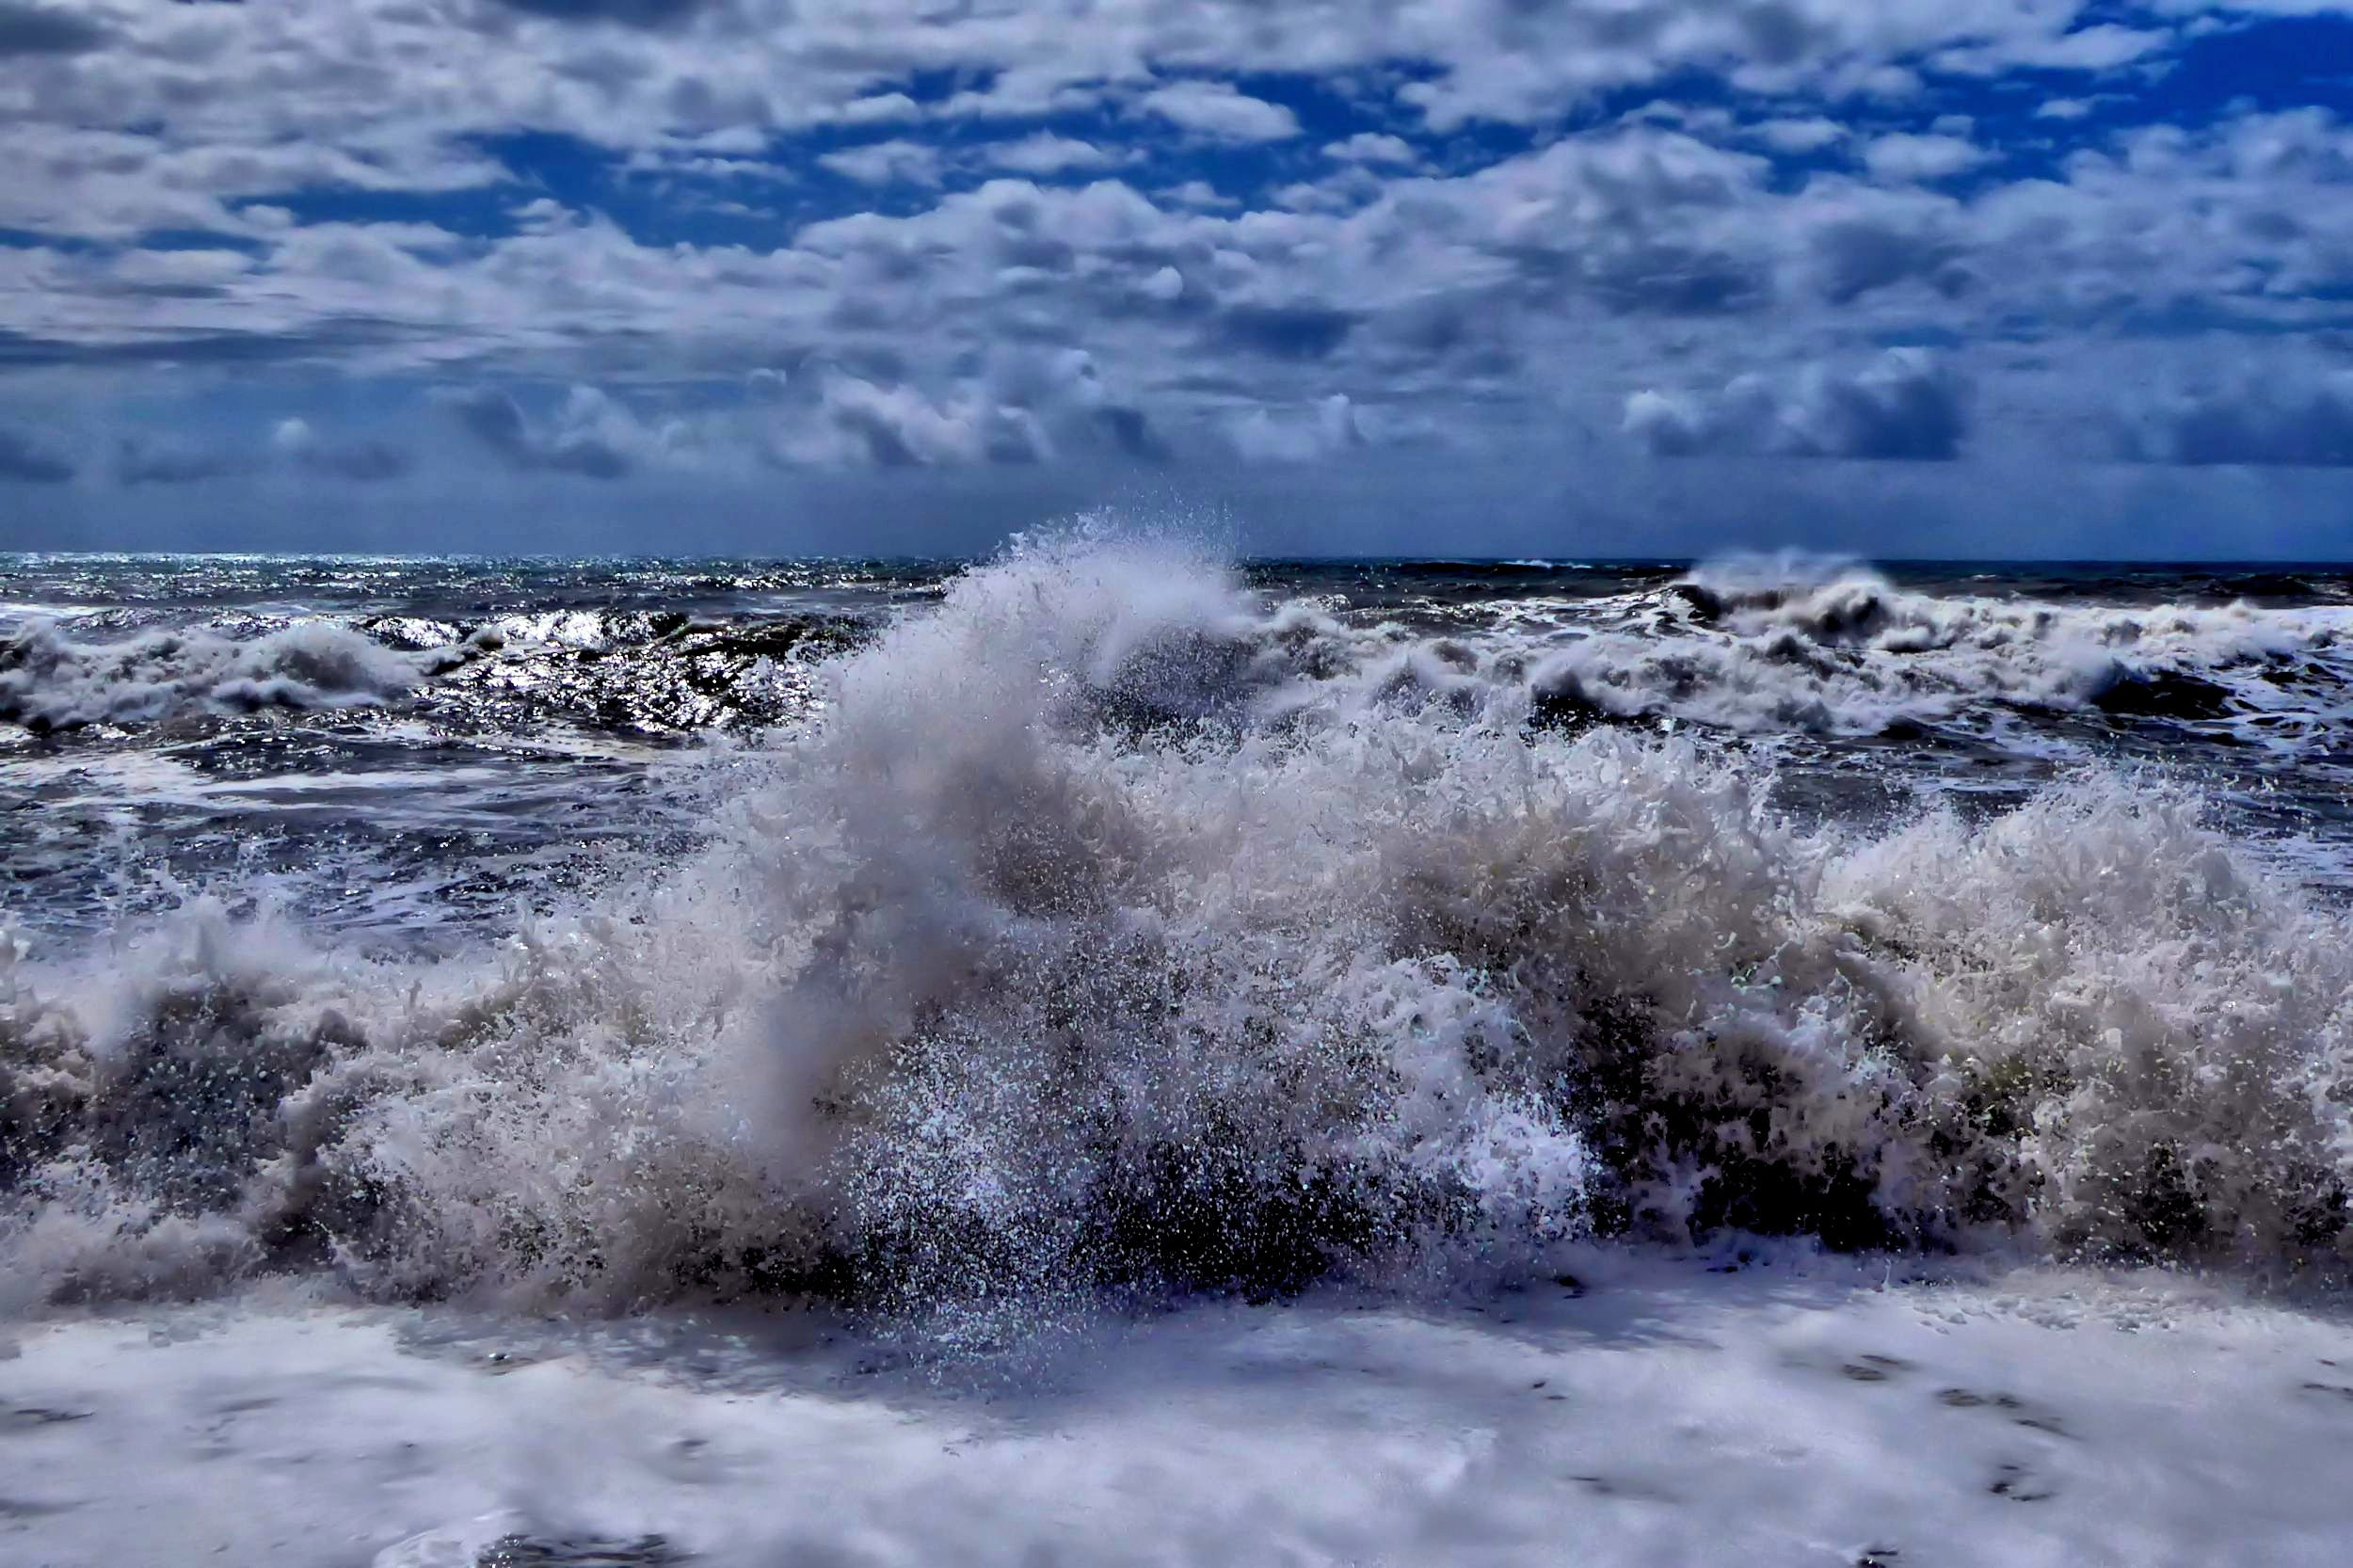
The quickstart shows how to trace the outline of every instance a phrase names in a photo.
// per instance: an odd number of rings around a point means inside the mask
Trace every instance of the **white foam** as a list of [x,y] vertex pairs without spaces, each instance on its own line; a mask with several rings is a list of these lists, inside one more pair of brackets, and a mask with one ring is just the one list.
[[1998,704],[2044,712],[2076,712],[2166,678],[2217,689],[2212,722],[2251,740],[2291,738],[2263,726],[2303,718],[2317,731],[2341,730],[2353,664],[2346,646],[2353,612],[2341,606],[2274,608],[2252,605],[2138,607],[1908,592],[1861,566],[1782,559],[1705,567],[1661,595],[1638,595],[1596,634],[1569,641],[1537,662],[1530,677],[1539,691],[1619,717],[1671,715],[1745,733],[1787,730],[1847,736],[1878,734],[1897,725],[1983,725]]
[[488,1546],[514,1536],[583,1562],[664,1561],[712,1563],[1202,1564],[1430,1563],[1654,1565],[2236,1563],[2337,1568],[2353,1526],[2353,1497],[2341,1483],[2353,1341],[2345,1326],[2168,1276],[2023,1272],[1915,1285],[1818,1264],[1708,1275],[1693,1264],[1596,1257],[1581,1299],[1545,1285],[1476,1312],[1362,1311],[1347,1300],[1196,1309],[1136,1328],[1097,1327],[999,1382],[985,1365],[943,1384],[874,1364],[877,1350],[793,1314],[648,1320],[608,1331],[444,1313],[326,1311],[293,1302],[172,1310],[31,1328],[5,1368],[10,1560],[149,1568],[223,1560],[255,1568],[475,1568]]
[[376,702],[404,694],[458,655],[450,653],[412,654],[388,648],[348,629],[325,621],[304,621],[257,637],[240,640],[200,629],[146,631],[115,642],[77,642],[53,622],[37,621],[19,632],[0,653],[0,719],[44,728],[153,721],[183,711],[248,712],[264,708],[323,708]]

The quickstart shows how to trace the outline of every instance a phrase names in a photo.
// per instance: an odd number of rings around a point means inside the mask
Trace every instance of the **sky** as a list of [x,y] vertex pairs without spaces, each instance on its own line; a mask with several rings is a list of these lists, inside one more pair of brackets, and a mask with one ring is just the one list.
[[959,554],[1074,509],[1218,529],[1257,553],[1638,555],[1787,546],[1889,556],[2353,556],[2353,0],[2090,4],[2066,0],[0,0],[0,548]]

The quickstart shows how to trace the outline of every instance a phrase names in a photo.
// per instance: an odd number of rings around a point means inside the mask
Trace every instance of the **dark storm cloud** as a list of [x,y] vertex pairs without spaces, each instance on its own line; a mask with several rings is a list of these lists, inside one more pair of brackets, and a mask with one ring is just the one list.
[[1588,280],[1609,308],[1621,312],[1669,314],[1711,314],[1744,310],[1762,302],[1769,289],[1769,273],[1757,260],[1723,252],[1666,245],[1630,249],[1598,259],[1592,264]]
[[117,480],[126,487],[202,483],[245,472],[250,464],[237,454],[172,442],[126,440],[118,448],[114,470]]
[[1833,305],[1846,305],[1873,292],[1914,280],[1925,281],[1942,295],[1954,297],[1967,289],[1972,279],[1961,264],[1960,246],[1935,232],[1871,219],[1859,218],[1828,223],[1815,232],[1811,243],[1822,297]]
[[75,478],[77,467],[65,456],[51,450],[35,436],[0,424],[0,480],[39,483],[61,483]]
[[579,22],[611,22],[630,26],[652,29],[679,24],[703,10],[714,8],[711,0],[494,0],[505,8],[553,20]]
[[71,56],[98,49],[107,42],[112,35],[104,26],[72,11],[64,5],[32,5],[20,0],[0,0],[0,58],[35,56]]
[[325,444],[304,448],[295,455],[294,461],[301,471],[316,475],[358,482],[386,482],[406,476],[415,466],[413,455],[405,449],[374,440],[345,444]]
[[1730,455],[1939,461],[1957,457],[1967,425],[1962,384],[1938,358],[1920,350],[1897,349],[1858,371],[1844,374],[1817,364],[1782,386],[1757,376],[1742,376],[1714,393],[1641,392],[1627,400],[1623,429],[1653,456],[1663,457]]
[[2121,438],[2123,455],[2133,460],[2197,466],[2230,465],[2336,468],[2353,466],[2353,371],[2313,377],[2290,376],[2285,384],[2251,383],[2193,396],[2150,412]]
[[1224,344],[1283,360],[1321,360],[1334,353],[1358,323],[1353,312],[1321,305],[1305,304],[1275,307],[1244,305],[1228,308],[1218,320],[1217,333]]

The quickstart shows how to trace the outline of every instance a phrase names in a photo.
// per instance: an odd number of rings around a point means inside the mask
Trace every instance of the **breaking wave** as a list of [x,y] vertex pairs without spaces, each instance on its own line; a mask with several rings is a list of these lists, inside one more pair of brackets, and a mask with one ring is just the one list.
[[257,637],[241,640],[201,629],[151,630],[114,642],[77,642],[54,621],[39,619],[0,647],[0,719],[40,730],[157,721],[188,711],[248,712],[273,708],[312,709],[372,704],[403,695],[431,675],[462,661],[475,650],[468,648],[413,653],[389,648],[344,627],[323,622],[298,623]]
[[2124,606],[1908,592],[1858,566],[1778,559],[1727,562],[1701,569],[1638,604],[1624,625],[1549,652],[1531,671],[1540,697],[1557,711],[1613,718],[1673,716],[1739,731],[1790,730],[1850,737],[1981,719],[1997,707],[2039,714],[2083,713],[2241,728],[2249,738],[2290,739],[2345,726],[2346,687],[2353,684],[2353,612],[2340,605],[2284,607],[2248,603]]
[[[2086,773],[1980,824],[1935,812],[1877,836],[1801,828],[1772,808],[1769,763],[1687,738],[1541,724],[1540,685],[1473,680],[1441,642],[1339,661],[1323,610],[1262,603],[1182,547],[1076,535],[1031,540],[952,583],[941,606],[822,666],[820,715],[771,753],[701,853],[456,960],[397,962],[319,946],[280,916],[239,919],[204,897],[84,958],[44,959],[0,940],[0,1279],[20,1302],[211,1289],[260,1270],[312,1270],[387,1298],[473,1292],[614,1308],[692,1292],[815,1291],[915,1315],[1124,1291],[1287,1290],[1328,1275],[1382,1283],[1528,1275],[1573,1239],[1796,1232],[1835,1246],[1979,1247],[2340,1272],[2353,1257],[2353,930],[2204,826],[2196,800],[2129,777]],[[1702,620],[1784,619],[1817,645],[1924,635],[1850,578],[1802,600],[1693,605]]]
[[852,645],[866,633],[859,618],[841,615],[773,616],[722,624],[667,611],[582,609],[456,620],[378,614],[352,621],[305,620],[242,636],[216,627],[146,628],[112,640],[80,640],[53,619],[35,620],[0,646],[0,719],[43,734],[97,725],[130,727],[197,716],[401,705],[458,730],[525,734],[548,726],[669,734],[772,726],[796,715],[808,697],[803,664]]

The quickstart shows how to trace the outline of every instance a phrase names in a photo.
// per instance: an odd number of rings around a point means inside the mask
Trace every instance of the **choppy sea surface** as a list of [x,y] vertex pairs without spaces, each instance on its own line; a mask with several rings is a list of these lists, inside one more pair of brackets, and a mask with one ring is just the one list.
[[[2314,1466],[2342,1450],[2353,1224],[2353,578],[2345,568],[1812,561],[1230,562],[1183,541],[1076,524],[974,563],[0,556],[0,1331],[21,1359],[0,1528],[48,1563],[176,1561],[194,1540],[256,1563],[747,1562],[965,1560],[1550,1562],[1569,1518],[1595,1561],[1701,1560],[1732,1539],[1753,1561],[2186,1561],[2226,1540],[2240,1560],[2337,1562],[2347,1521]],[[1022,1393],[1021,1416],[984,1417],[909,1369],[956,1366]],[[834,1477],[828,1511],[778,1515],[777,1469]],[[90,1478],[136,1474],[123,1513]],[[2197,1399],[2158,1386],[2194,1361]]]
[[[954,563],[0,555],[0,864],[12,917],[40,933],[89,932],[200,885],[263,882],[309,920],[393,946],[438,943],[510,920],[515,901],[582,887],[615,845],[669,854],[695,842],[730,760],[806,723],[822,704],[824,663],[937,610]],[[1720,562],[1248,562],[1230,572],[1257,616],[1244,664],[1171,699],[1188,718],[1234,696],[1213,682],[1247,679],[1281,703],[1397,712],[1432,700],[1459,712],[1505,709],[1547,738],[1600,725],[1633,738],[1680,734],[1747,762],[1775,804],[1799,815],[1882,824],[1928,801],[1993,810],[2087,764],[2182,781],[2254,853],[2325,890],[2353,883],[2353,573],[2343,567],[1843,562],[1763,557]]]

